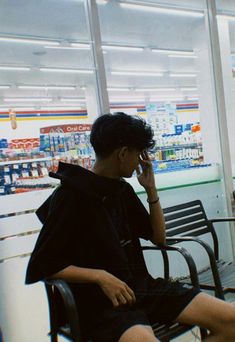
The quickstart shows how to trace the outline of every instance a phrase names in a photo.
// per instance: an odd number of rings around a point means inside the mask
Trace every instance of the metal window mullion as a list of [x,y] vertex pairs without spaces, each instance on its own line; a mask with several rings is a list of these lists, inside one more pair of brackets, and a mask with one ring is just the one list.
[[95,64],[95,76],[98,102],[99,116],[105,113],[110,113],[109,102],[107,88],[106,75],[105,71],[103,54],[102,49],[101,37],[100,26],[98,11],[96,1],[92,0],[85,0],[85,3],[87,19],[88,28],[92,44],[91,45],[93,60]]
[[[224,90],[222,65],[220,49],[219,38],[216,14],[217,14],[216,5],[216,0],[207,0],[208,18],[208,26],[210,41],[210,50],[212,58],[212,62],[214,82],[215,97],[216,105],[219,135],[221,152],[223,177],[226,200],[227,211],[229,216],[232,216],[232,201],[233,185],[232,168],[231,157],[228,134],[228,129],[226,111],[225,94]],[[230,225],[230,231],[232,240],[233,252],[233,256],[235,260],[235,236],[234,225]]]

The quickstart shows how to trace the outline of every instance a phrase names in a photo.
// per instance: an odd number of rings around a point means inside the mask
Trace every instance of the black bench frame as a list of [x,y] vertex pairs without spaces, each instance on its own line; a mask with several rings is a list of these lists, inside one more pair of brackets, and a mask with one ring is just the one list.
[[[74,298],[71,290],[68,284],[62,280],[44,280],[48,300],[50,321],[50,332],[51,342],[58,342],[57,336],[61,335],[74,342],[91,342],[93,341],[88,341],[83,338],[79,323],[79,318]],[[165,266],[169,264],[167,254],[169,252],[178,252],[183,256],[188,266],[192,284],[197,287],[199,286],[196,266],[191,256],[185,248],[176,246],[147,246],[143,247],[144,251],[156,250],[161,251]],[[192,329],[194,327],[173,322],[170,324],[165,325],[156,323],[152,327],[156,336],[163,342],[168,342],[172,338],[174,338]],[[56,309],[56,301],[55,290],[59,293],[64,304],[65,312],[67,318],[68,324],[64,327],[59,326],[58,323]],[[201,335],[204,337],[208,335],[205,329],[201,329]],[[168,272],[165,269],[165,274]]]

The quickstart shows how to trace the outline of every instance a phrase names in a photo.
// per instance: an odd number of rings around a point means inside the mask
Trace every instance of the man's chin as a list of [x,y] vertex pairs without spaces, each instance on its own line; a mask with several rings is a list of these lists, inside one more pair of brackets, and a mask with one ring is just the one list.
[[132,177],[134,172],[130,173],[126,173],[124,176],[123,174],[123,178],[131,178]]

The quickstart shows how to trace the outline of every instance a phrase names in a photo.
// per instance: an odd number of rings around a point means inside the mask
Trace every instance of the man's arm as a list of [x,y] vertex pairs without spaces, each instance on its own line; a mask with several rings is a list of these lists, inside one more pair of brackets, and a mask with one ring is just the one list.
[[130,305],[134,303],[136,299],[134,293],[125,282],[122,281],[108,272],[104,270],[99,269],[95,269],[83,268],[71,265],[58,272],[47,278],[48,279],[61,279],[71,283],[91,283],[99,285],[105,294],[111,301],[114,307],[118,307],[120,305],[130,304]]
[[153,232],[153,236],[151,240],[152,242],[157,244],[162,245],[166,243],[165,222],[163,212],[160,203],[156,188],[155,187],[150,189],[150,188],[146,189],[147,196],[149,205],[149,209],[151,225]]
[[137,177],[140,184],[145,188],[147,195],[147,200],[149,204],[149,209],[151,225],[153,232],[153,236],[151,240],[153,243],[160,244],[165,244],[166,240],[165,227],[165,222],[163,212],[160,203],[156,188],[154,174],[151,161],[146,151],[143,151],[139,160],[142,169],[142,173],[140,169],[141,168],[137,168]]

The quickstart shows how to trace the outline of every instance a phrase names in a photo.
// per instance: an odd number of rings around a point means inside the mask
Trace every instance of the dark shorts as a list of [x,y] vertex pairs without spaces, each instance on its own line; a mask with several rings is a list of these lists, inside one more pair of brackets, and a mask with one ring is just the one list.
[[200,290],[189,285],[176,282],[172,282],[161,278],[156,278],[158,279],[149,281],[147,289],[143,291],[139,290],[135,291],[136,298],[137,300],[135,306],[124,306],[117,309],[108,310],[103,312],[103,318],[102,323],[98,325],[90,335],[92,342],[117,342],[125,331],[129,328],[137,324],[144,325],[151,325],[154,323],[168,323],[174,321],[185,308],[190,303],[194,297],[200,293]]

